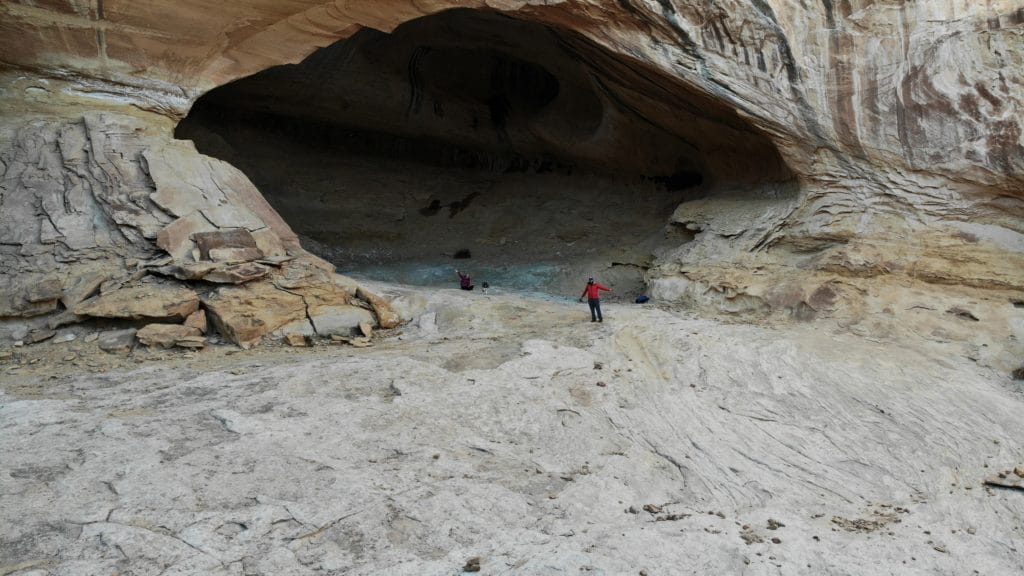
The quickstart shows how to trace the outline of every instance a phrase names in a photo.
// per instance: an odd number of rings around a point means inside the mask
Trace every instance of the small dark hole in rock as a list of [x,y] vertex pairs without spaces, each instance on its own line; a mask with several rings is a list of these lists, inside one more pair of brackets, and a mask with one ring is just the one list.
[[973,321],[978,322],[979,318],[969,311],[958,307],[954,307],[947,310],[947,313],[951,314],[961,319]]
[[453,258],[458,259],[468,259],[472,258],[470,250],[466,249],[460,249],[454,253]]
[[665,234],[665,239],[676,239],[683,243],[691,242],[695,239],[697,234],[703,231],[693,224],[689,224],[678,222],[671,222],[666,229]]
[[703,183],[703,175],[697,172],[684,170],[665,176],[657,176],[652,179],[664,185],[667,190],[672,191],[679,191],[684,190],[698,186]]
[[1024,308],[1024,300],[1012,300],[1011,302],[1014,307],[1017,308]]
[[1020,367],[1012,372],[1012,376],[1014,380],[1024,380],[1024,367]]

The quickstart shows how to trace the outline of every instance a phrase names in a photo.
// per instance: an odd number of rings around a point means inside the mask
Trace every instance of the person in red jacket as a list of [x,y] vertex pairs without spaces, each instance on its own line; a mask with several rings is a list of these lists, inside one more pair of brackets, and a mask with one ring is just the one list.
[[599,283],[597,284],[592,277],[589,278],[586,286],[578,301],[582,302],[583,296],[588,297],[588,302],[592,317],[592,322],[603,322],[603,319],[600,306],[599,291],[607,291],[611,292],[611,289]]

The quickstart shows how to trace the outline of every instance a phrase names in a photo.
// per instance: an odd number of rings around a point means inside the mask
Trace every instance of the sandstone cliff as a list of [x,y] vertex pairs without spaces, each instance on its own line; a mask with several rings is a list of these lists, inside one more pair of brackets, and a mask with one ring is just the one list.
[[[294,236],[242,174],[172,139],[173,127],[205,92],[279,64],[299,63],[316,50],[369,32],[409,39],[410,54],[417,54],[416,32],[438,21],[467,30],[496,15],[556,39],[563,63],[536,62],[541,47],[486,46],[488,26],[461,35],[475,40],[448,48],[511,50],[528,65],[548,65],[566,91],[553,98],[543,133],[532,125],[529,136],[576,162],[618,163],[647,172],[660,167],[659,154],[667,148],[681,150],[671,167],[703,172],[700,199],[680,205],[671,220],[696,238],[654,262],[646,274],[659,298],[734,312],[779,313],[800,318],[839,313],[858,319],[887,307],[868,286],[966,286],[985,290],[1005,308],[1024,291],[1024,90],[1024,5],[1020,1],[726,0],[712,2],[682,0],[406,2],[239,2],[158,6],[111,0],[98,2],[0,4],[3,169],[0,261],[6,280],[55,273],[62,284],[47,294],[27,294],[24,281],[6,293],[5,314],[35,313],[59,291],[69,290],[68,264],[88,262],[129,273],[168,250],[159,237],[189,242],[199,229],[243,229],[298,255]],[[390,134],[398,130],[382,112],[370,127]],[[412,67],[400,97],[415,93],[419,69]],[[442,137],[471,148],[480,144],[455,131]],[[458,22],[450,7],[481,16]],[[187,261],[190,251],[178,244],[169,253]],[[628,128],[627,117],[642,118],[645,129]],[[326,68],[309,85],[330,84]],[[552,124],[568,113],[572,122]]]

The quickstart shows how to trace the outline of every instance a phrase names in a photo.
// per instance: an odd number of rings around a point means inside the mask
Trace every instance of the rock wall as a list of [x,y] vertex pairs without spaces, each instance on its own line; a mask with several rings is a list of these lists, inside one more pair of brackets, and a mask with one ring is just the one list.
[[[111,83],[110,91],[151,91],[139,99],[162,100],[159,89],[178,97],[161,105],[180,114],[201,92],[277,64],[297,62],[313,51],[368,27],[388,32],[410,20],[453,7],[497,10],[519,18],[577,32],[651,70],[674,76],[737,108],[803,157],[796,165],[806,174],[824,173],[820,163],[841,154],[871,160],[897,160],[907,172],[918,170],[1010,189],[1021,182],[1022,160],[1020,114],[1020,28],[1024,22],[1024,7],[1019,0],[951,0],[878,2],[874,0],[731,0],[587,1],[535,2],[504,0],[463,2],[390,0],[379,2],[322,2],[306,0],[287,3],[229,2],[214,6],[191,5],[156,8],[126,1],[72,2],[36,6],[5,2],[0,39],[4,63],[43,74],[90,78]],[[824,157],[807,153],[824,148]]]
[[[0,154],[3,176],[0,191],[0,318],[40,318],[27,325],[14,326],[15,339],[33,341],[52,337],[56,328],[92,319],[110,319],[125,324],[183,322],[199,311],[200,302],[219,332],[230,341],[246,346],[281,328],[301,334],[347,335],[361,322],[393,327],[397,324],[386,304],[351,281],[332,275],[333,267],[303,251],[294,233],[239,170],[222,161],[200,155],[191,142],[168,139],[164,118],[129,108],[116,111],[78,110],[69,105],[62,117],[41,110],[19,121],[0,125],[6,147]],[[203,346],[205,327],[164,342],[190,347]],[[139,335],[158,329],[150,324]]]
[[[800,186],[799,198],[753,214],[751,208],[766,192],[751,183],[720,191],[716,202],[683,203],[673,221],[697,233],[695,240],[658,262],[649,278],[660,295],[730,309],[747,297],[790,315],[814,306],[809,287],[795,305],[775,306],[762,288],[771,278],[887,281],[896,277],[938,285],[962,285],[1021,294],[1024,284],[1024,4],[1019,0],[876,1],[872,0],[648,0],[532,2],[520,0],[434,1],[265,2],[165,5],[108,0],[104,2],[4,3],[0,7],[3,162],[3,270],[6,278],[49,272],[68,260],[124,262],[158,255],[158,235],[179,218],[196,226],[212,217],[251,231],[271,230],[287,244],[289,236],[245,178],[170,141],[172,125],[207,90],[278,64],[298,62],[314,51],[368,28],[389,32],[414,19],[455,7],[489,10],[579,36],[598,50],[582,47],[577,56],[611,78],[630,78],[628,102],[658,123],[684,122],[696,112],[673,104],[682,92],[736,116],[776,147]],[[183,163],[202,166],[201,174],[166,195]],[[19,306],[33,308],[41,296],[19,294]],[[96,109],[134,118],[130,123]]]

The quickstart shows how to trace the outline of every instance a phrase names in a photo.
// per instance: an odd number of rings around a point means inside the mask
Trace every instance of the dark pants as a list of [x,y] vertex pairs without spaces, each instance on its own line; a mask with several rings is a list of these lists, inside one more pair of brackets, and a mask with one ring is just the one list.
[[592,317],[592,321],[603,321],[600,305],[600,300],[596,298],[587,299]]

